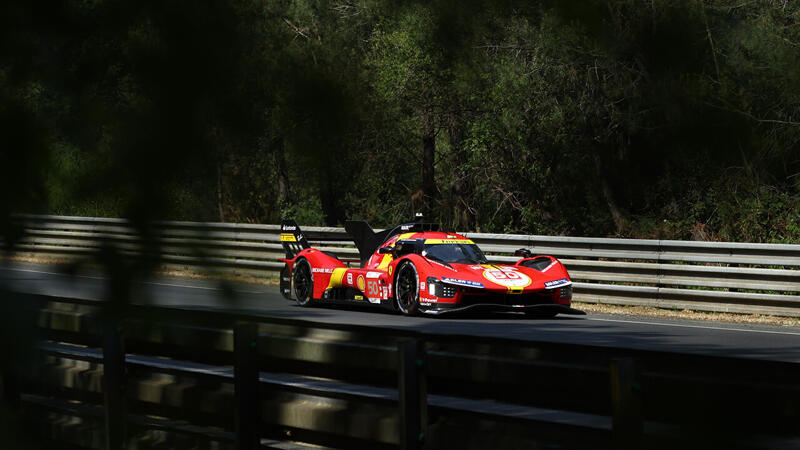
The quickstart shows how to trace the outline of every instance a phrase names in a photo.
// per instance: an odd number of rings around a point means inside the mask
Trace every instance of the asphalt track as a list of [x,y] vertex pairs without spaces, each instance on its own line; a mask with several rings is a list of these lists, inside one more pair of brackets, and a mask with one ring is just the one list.
[[[160,277],[135,283],[133,296],[136,302],[164,305],[241,311],[265,316],[299,318],[326,323],[346,323],[415,330],[433,333],[460,334],[650,350],[792,362],[800,362],[800,328],[693,321],[666,320],[594,314],[583,316],[559,316],[553,319],[530,319],[515,313],[502,313],[440,317],[404,317],[397,314],[368,306],[347,308],[335,307],[301,308],[280,296],[277,287],[238,283],[233,284],[186,278]],[[19,292],[72,297],[100,301],[106,294],[106,281],[101,274],[66,275],[53,266],[21,263],[0,267],[0,286]]]

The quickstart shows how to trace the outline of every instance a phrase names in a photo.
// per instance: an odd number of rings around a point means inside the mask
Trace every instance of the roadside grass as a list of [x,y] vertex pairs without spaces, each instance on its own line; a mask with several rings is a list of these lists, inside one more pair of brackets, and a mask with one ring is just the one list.
[[[793,327],[800,327],[800,318],[753,314],[706,312],[696,311],[685,309],[681,310],[665,309],[646,306],[627,306],[591,303],[586,303],[575,301],[573,307],[591,314],[601,314],[669,319],[751,324]],[[209,280],[221,280],[277,287],[279,283],[278,276],[266,277],[259,277],[254,275],[212,271],[162,269],[154,273],[159,276]],[[70,264],[70,259],[27,254],[21,254],[4,258],[8,261],[56,265]]]

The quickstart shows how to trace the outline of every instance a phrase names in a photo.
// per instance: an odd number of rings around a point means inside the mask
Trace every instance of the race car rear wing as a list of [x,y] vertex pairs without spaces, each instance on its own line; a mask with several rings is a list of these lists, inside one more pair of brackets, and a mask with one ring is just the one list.
[[288,259],[292,258],[303,249],[310,248],[310,245],[304,234],[301,232],[300,228],[294,220],[283,219],[281,223],[281,231],[280,240]]
[[302,231],[299,226],[294,220],[288,219],[283,219],[281,223],[281,233],[280,237],[282,245],[288,259],[294,258],[300,251],[307,248],[311,248],[309,241],[319,242],[320,241],[336,241],[351,242],[350,238],[337,234]]

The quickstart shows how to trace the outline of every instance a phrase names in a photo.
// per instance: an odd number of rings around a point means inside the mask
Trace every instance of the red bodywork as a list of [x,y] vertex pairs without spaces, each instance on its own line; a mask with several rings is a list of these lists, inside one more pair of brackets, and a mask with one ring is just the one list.
[[[571,282],[566,268],[555,258],[544,255],[522,258],[513,265],[491,264],[442,263],[429,258],[420,253],[402,254],[380,252],[380,248],[393,248],[398,243],[413,241],[436,244],[474,243],[462,235],[437,231],[401,233],[390,237],[377,249],[361,268],[350,268],[345,262],[325,252],[312,248],[302,249],[293,258],[279,259],[286,263],[290,277],[294,266],[301,259],[307,260],[311,268],[313,281],[313,299],[317,301],[350,301],[394,306],[396,274],[399,265],[405,261],[412,262],[418,275],[419,311],[434,314],[476,307],[533,310],[549,310],[551,315],[559,312],[581,313],[569,308],[572,296]],[[431,281],[435,287],[428,286]]]

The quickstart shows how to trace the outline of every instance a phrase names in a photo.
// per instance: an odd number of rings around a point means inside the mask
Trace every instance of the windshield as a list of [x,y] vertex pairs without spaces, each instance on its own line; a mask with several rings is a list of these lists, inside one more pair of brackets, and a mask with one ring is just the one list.
[[449,263],[482,264],[488,262],[482,252],[476,244],[425,244],[422,256],[442,262]]

